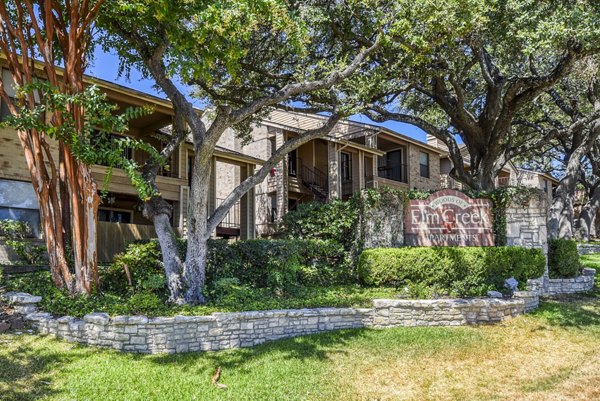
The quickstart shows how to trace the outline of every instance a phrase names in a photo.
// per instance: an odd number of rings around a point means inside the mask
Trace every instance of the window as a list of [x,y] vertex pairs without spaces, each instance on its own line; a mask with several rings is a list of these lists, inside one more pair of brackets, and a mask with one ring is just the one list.
[[277,150],[276,139],[275,137],[271,137],[273,138],[269,138],[270,148],[270,155],[273,156]]
[[342,152],[340,157],[341,179],[347,181],[347,180],[351,180],[352,176],[351,167],[351,154]]
[[423,177],[428,178],[430,177],[429,158],[429,154],[425,152],[420,152],[419,162],[420,166],[420,176]]
[[270,222],[274,224],[277,220],[277,197],[276,195],[272,195],[270,196],[271,200],[270,218]]
[[298,162],[297,153],[297,149],[293,149],[288,155],[288,175],[294,177],[298,176],[297,175],[297,160]]
[[188,182],[188,186],[191,187],[192,182],[193,168],[194,160],[194,156],[188,156],[187,166]]
[[131,212],[127,211],[114,210],[104,209],[98,209],[98,221],[111,222],[123,223],[127,223],[127,224],[131,223]]
[[[0,121],[5,121],[6,118],[11,116],[11,114],[8,106],[6,102],[2,100],[0,100]],[[14,102],[14,98],[10,98],[10,100]]]

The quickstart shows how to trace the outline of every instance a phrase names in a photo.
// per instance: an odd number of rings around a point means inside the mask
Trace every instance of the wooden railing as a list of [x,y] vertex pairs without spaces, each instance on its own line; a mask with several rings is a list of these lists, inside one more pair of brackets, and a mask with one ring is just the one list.
[[153,225],[127,224],[123,223],[101,222],[98,222],[97,238],[98,258],[100,263],[107,263],[112,262],[113,257],[118,253],[123,252],[130,243],[140,240],[146,240],[156,238],[156,234]]

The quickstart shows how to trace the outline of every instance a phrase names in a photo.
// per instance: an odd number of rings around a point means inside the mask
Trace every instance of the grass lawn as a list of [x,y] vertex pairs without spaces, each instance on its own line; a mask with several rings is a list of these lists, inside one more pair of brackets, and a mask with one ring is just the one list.
[[598,270],[598,274],[600,274],[600,254],[591,254],[587,255],[581,255],[580,257],[581,264],[587,267],[593,268]]
[[[520,317],[498,325],[451,328],[402,328],[382,330],[347,330],[280,341],[248,349],[199,354],[142,356],[78,346],[42,337],[26,335],[0,335],[0,400],[195,400],[359,400],[363,399],[394,400],[493,400],[508,399],[531,400],[600,400],[600,290],[592,295],[567,299],[562,302],[547,302],[534,314]],[[209,384],[217,367],[223,368],[220,381],[228,387],[221,389]]]

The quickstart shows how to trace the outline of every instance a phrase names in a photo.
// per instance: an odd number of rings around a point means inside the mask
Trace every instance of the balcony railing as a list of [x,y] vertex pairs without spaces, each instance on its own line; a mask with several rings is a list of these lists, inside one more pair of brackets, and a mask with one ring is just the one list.
[[406,164],[399,164],[395,165],[391,165],[383,166],[378,167],[378,177],[404,183],[408,183],[408,179],[407,166]]
[[498,177],[497,180],[497,186],[500,187],[506,187],[510,185],[511,185],[510,177]]
[[343,179],[341,183],[341,192],[342,198],[343,200],[347,200],[353,193],[353,183],[352,179]]
[[[236,202],[227,213],[219,225],[219,227],[230,228],[240,228],[240,221],[241,223],[240,214],[240,202]],[[221,205],[225,199],[216,198],[217,207]]]

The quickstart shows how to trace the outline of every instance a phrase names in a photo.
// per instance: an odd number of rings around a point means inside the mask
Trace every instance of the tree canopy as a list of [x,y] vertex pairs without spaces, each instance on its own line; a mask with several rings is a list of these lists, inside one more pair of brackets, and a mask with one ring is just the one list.
[[[395,120],[415,125],[444,143],[448,148],[453,165],[452,176],[473,188],[492,189],[498,171],[517,154],[547,142],[549,138],[541,138],[537,135],[525,136],[511,128],[520,111],[570,72],[575,62],[597,51],[600,37],[598,3],[591,1],[518,1],[449,0],[438,2],[419,2],[409,9],[403,1],[393,4],[406,10],[407,19],[399,19],[400,27],[410,26],[412,35],[394,35],[378,53],[379,72],[364,94],[366,113],[375,121]],[[463,157],[460,141],[466,148],[467,158]]]

